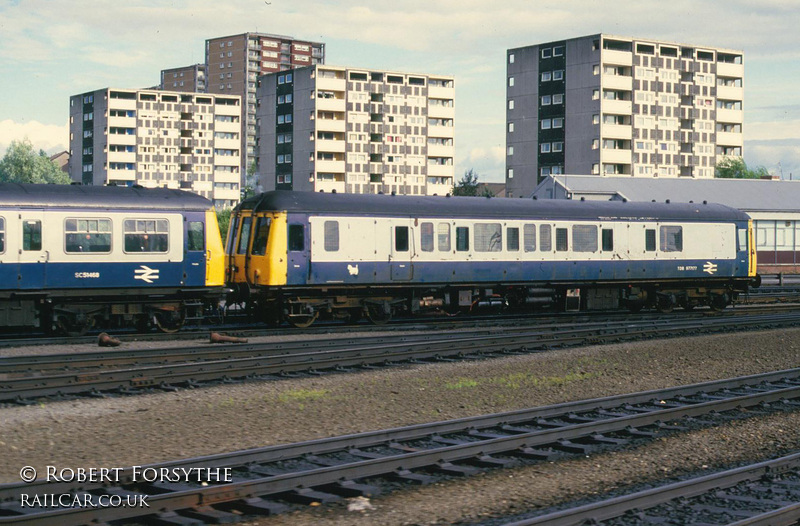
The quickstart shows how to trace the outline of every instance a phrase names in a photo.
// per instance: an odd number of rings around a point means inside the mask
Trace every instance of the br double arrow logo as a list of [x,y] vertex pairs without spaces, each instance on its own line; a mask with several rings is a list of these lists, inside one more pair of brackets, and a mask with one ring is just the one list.
[[153,281],[159,279],[159,269],[151,269],[149,266],[141,265],[139,269],[135,269],[135,274],[134,279],[138,279],[143,281],[147,283],[153,283]]

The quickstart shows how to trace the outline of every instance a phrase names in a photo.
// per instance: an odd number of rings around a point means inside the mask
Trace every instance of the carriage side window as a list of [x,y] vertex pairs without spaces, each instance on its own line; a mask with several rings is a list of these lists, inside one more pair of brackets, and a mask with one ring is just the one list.
[[439,251],[448,252],[451,250],[450,233],[450,225],[446,223],[439,223],[438,226],[437,237],[438,249]]
[[649,252],[656,250],[656,233],[655,229],[645,229],[645,250]]
[[123,224],[124,244],[125,252],[160,253],[164,253],[168,251],[168,221],[163,219],[126,219]]
[[0,253],[4,253],[5,251],[5,222],[4,218],[0,217]]
[[257,217],[256,222],[254,236],[254,240],[251,249],[251,255],[265,255],[266,253],[268,239],[271,222],[271,218],[267,217]]
[[660,229],[661,251],[666,252],[678,252],[682,251],[682,226],[661,226]]
[[[598,247],[597,225],[573,225],[572,229],[573,239],[573,250],[576,252],[585,252],[592,253],[597,251]],[[566,250],[566,237],[564,243],[564,250]]]
[[434,236],[433,223],[429,222],[423,222],[420,226],[421,245],[421,250],[425,252],[432,252],[434,249]]
[[406,226],[395,226],[395,251],[400,252],[407,252],[409,249],[409,228]]
[[469,251],[469,227],[456,227],[456,251]]
[[334,252],[339,250],[339,226],[338,221],[325,221],[324,226],[324,250],[330,252]]
[[[747,250],[747,236],[748,232],[745,228],[737,229],[737,251],[743,251]],[[0,252],[2,252],[2,249],[0,249]]]
[[500,223],[475,223],[475,250],[479,252],[498,252],[502,250],[502,228]]
[[42,232],[41,225],[41,221],[37,220],[25,220],[23,224],[23,250],[28,251],[40,251],[42,246],[41,237]]
[[507,230],[507,251],[519,251],[519,227],[508,227]]
[[68,253],[107,253],[111,251],[111,221],[108,219],[89,219],[71,218],[65,220],[65,251]]
[[568,251],[568,230],[565,228],[556,228],[556,251]]
[[245,254],[250,240],[251,231],[252,215],[247,217],[243,218],[242,223],[241,232],[239,236],[239,240],[237,248],[237,254]]
[[602,229],[602,251],[613,251],[613,229]]
[[289,226],[288,241],[289,251],[303,251],[305,247],[304,238],[304,228],[302,224],[293,224]]
[[200,221],[192,221],[188,223],[187,251],[204,251],[204,223]]
[[540,250],[544,252],[548,252],[552,250],[551,225],[540,225]]
[[523,228],[523,232],[524,252],[534,252],[536,249],[536,231],[537,227],[533,224],[526,224]]

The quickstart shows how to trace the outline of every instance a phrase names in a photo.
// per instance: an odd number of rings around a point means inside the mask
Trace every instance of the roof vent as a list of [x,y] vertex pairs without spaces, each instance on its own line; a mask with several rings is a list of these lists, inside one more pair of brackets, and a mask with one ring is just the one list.
[[703,204],[706,205],[707,203],[706,199],[705,201],[704,199]]
[[582,196],[580,199],[580,201],[585,201],[585,197]]
[[623,203],[627,203],[628,202],[627,198],[623,198],[622,201]]
[[654,203],[657,201],[654,199],[652,200],[650,201]]
[[391,194],[393,196],[397,195],[396,194],[396,191],[392,191]]
[[670,199],[666,199],[665,203],[666,202],[668,205],[670,203]]
[[337,193],[336,189],[334,189],[330,192],[333,193],[335,193],[333,194]]
[[693,200],[690,200],[689,203],[692,204],[693,204]]
[[450,192],[449,194],[448,192],[445,197],[448,198],[452,197],[451,196]]
[[531,198],[534,200],[538,200],[538,196],[535,195]]

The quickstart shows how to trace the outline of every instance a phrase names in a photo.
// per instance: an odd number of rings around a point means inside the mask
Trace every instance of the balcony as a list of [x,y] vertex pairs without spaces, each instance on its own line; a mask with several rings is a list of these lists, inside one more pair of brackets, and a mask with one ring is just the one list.
[[316,109],[320,111],[327,111],[346,112],[346,103],[344,98],[316,98]]
[[454,157],[454,145],[431,144],[427,144],[427,152],[428,156],[435,157]]
[[734,146],[743,147],[743,137],[742,133],[734,132],[725,132],[718,131],[716,134],[716,144],[722,146]]
[[345,183],[343,179],[345,177],[341,173],[342,179],[341,181],[336,180],[322,179],[317,178],[314,187],[314,191],[320,192],[321,191],[327,193],[333,193],[334,191],[337,193],[345,193]]
[[430,84],[428,87],[428,98],[451,99],[455,99],[455,89],[452,87],[432,86]]
[[220,183],[239,183],[240,181],[239,172],[218,171],[214,171],[214,181]]
[[328,173],[339,173],[343,174],[345,171],[345,161],[343,160],[340,161],[336,160],[316,160],[315,165],[316,171],[319,173],[323,172]]
[[316,89],[321,91],[322,90],[327,90],[344,92],[346,89],[346,82],[344,78],[337,78],[319,77],[316,80]]
[[632,91],[632,77],[620,75],[612,75],[604,74],[601,78],[601,84],[604,89],[608,89],[628,91]]
[[435,118],[439,118],[454,119],[455,115],[455,109],[453,106],[433,105],[428,104],[428,117]]
[[439,176],[454,177],[454,165],[450,164],[443,165],[433,164],[427,164],[427,175],[432,176]]
[[[426,195],[434,195],[443,196],[452,193],[453,189],[453,177],[444,177],[435,179],[438,182],[433,182],[429,179],[426,186]],[[444,181],[446,182],[439,182]]]
[[212,199],[217,200],[229,200],[238,201],[240,198],[240,190],[236,189],[214,188],[213,193]]
[[[214,140],[214,148],[225,149],[238,150],[241,144],[239,139],[222,139],[218,138]],[[248,140],[248,144],[254,144],[254,140]]]
[[428,127],[428,137],[450,138],[454,138],[454,126],[442,126],[432,125]]
[[627,66],[632,66],[633,62],[632,58],[633,56],[632,52],[607,49],[602,50],[601,60],[603,64]]
[[316,124],[316,130],[321,131],[325,131],[345,133],[346,129],[346,121],[343,119],[325,119],[319,118],[315,120]]
[[632,115],[632,102],[629,100],[615,100],[603,99],[601,103],[601,108],[603,113],[622,115]]
[[732,123],[743,123],[743,110],[727,109],[721,108],[717,108],[716,113],[716,118],[717,122]]
[[114,152],[108,151],[108,162],[136,163],[136,153],[132,152]]
[[601,149],[601,162],[615,164],[631,164],[631,150],[621,149]]
[[345,152],[346,147],[346,143],[344,140],[316,139],[316,150],[324,152],[334,152],[341,153]]
[[603,124],[601,129],[602,137],[610,139],[617,139],[630,140],[632,137],[632,128],[630,125],[610,124]]
[[743,88],[734,86],[721,86],[717,85],[717,96],[719,99],[734,100],[743,100]]
[[729,63],[721,62],[717,62],[717,71],[716,73],[718,76],[743,78],[744,74],[744,65],[742,64]]

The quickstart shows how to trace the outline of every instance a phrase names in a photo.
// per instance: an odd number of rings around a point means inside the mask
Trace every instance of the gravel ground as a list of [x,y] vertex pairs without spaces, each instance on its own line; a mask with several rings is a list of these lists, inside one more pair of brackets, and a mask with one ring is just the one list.
[[[798,366],[800,328],[585,347],[500,359],[416,366],[271,382],[257,382],[122,398],[58,402],[0,409],[0,482],[17,481],[21,466],[100,467],[126,466],[467,416],[751,374]],[[264,525],[359,524],[443,524],[474,521],[555,503],[564,498],[582,498],[626,485],[769,456],[800,449],[800,413],[763,417],[718,428],[669,437],[636,449],[551,464],[544,463],[522,469],[491,471],[470,479],[444,482],[371,499],[372,511],[347,511],[347,505],[309,509],[252,523]]]

